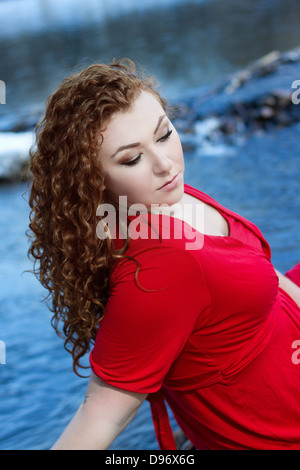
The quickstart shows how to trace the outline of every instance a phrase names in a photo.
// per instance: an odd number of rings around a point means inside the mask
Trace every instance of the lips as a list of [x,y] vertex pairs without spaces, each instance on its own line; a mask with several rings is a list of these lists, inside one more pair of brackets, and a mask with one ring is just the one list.
[[178,172],[173,178],[169,180],[164,184],[160,187],[159,186],[158,190],[161,189],[172,182],[176,177],[178,174]]

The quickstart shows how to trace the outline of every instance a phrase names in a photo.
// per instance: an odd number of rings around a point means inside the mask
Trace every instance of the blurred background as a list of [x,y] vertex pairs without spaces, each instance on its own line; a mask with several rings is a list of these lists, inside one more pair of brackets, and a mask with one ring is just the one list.
[[[47,449],[54,443],[81,403],[88,382],[72,373],[71,357],[64,349],[62,340],[56,337],[50,325],[51,315],[42,299],[46,294],[32,275],[24,271],[33,268],[26,255],[28,244],[25,234],[28,223],[27,185],[19,176],[18,165],[27,159],[29,147],[33,141],[33,128],[43,113],[45,100],[56,88],[64,77],[95,62],[108,62],[115,58],[129,57],[158,78],[162,93],[171,103],[179,105],[176,121],[184,146],[186,162],[185,182],[201,189],[226,206],[240,213],[258,225],[271,245],[274,265],[283,272],[300,260],[299,139],[299,108],[289,100],[293,81],[300,79],[299,57],[300,35],[300,0],[294,0],[103,0],[0,0],[0,35],[1,47],[0,78],[5,84],[5,104],[0,104],[0,336],[2,348],[0,360],[0,449]],[[147,401],[123,434],[116,439],[110,449],[158,449]],[[256,63],[263,57],[267,57],[266,61]],[[172,425],[176,430],[176,424],[171,416]]]

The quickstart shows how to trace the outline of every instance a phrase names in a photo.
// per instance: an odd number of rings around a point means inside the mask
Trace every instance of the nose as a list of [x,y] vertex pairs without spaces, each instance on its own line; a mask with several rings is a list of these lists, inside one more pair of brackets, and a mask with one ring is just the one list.
[[153,152],[153,172],[156,174],[166,173],[167,174],[171,171],[173,164],[172,160],[171,158],[167,156],[165,152],[161,152],[155,151],[157,152]]

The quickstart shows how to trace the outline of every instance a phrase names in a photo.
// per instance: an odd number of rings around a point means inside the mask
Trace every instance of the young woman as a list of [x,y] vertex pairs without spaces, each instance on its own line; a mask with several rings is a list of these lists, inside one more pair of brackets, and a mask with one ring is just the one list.
[[53,326],[58,333],[61,322],[67,350],[72,353],[75,373],[80,365],[80,358],[93,346],[90,357],[92,371],[85,398],[72,421],[52,449],[106,449],[131,420],[144,400],[149,400],[160,449],[176,449],[165,405],[166,400],[185,435],[197,449],[300,449],[300,370],[298,365],[300,354],[300,263],[283,276],[272,266],[270,248],[259,229],[251,222],[222,206],[208,195],[184,183],[184,159],[179,137],[168,115],[167,105],[150,80],[138,75],[132,62],[125,60],[107,65],[94,65],[66,79],[48,101],[45,117],[37,128],[37,148],[31,153],[32,186],[30,199],[32,242],[29,252],[38,264],[35,271],[52,298]]

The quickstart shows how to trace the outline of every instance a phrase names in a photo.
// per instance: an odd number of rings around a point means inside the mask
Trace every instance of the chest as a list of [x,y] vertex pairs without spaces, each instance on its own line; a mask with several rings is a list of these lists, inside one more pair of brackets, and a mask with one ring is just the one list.
[[230,235],[229,225],[227,221],[217,209],[199,200],[193,196],[185,193],[181,201],[181,218],[192,227],[201,233],[214,236],[222,236],[226,237]]
[[268,333],[273,310],[278,309],[278,280],[272,264],[262,250],[230,237],[221,238],[208,237],[200,251],[191,251],[192,255],[198,260],[202,270],[205,274],[206,283],[209,294],[208,302],[199,314],[195,314],[195,326],[192,334],[170,372],[170,379],[181,377],[190,377],[203,387],[220,380],[227,374],[239,370],[240,358],[246,363],[260,346],[260,342]]

